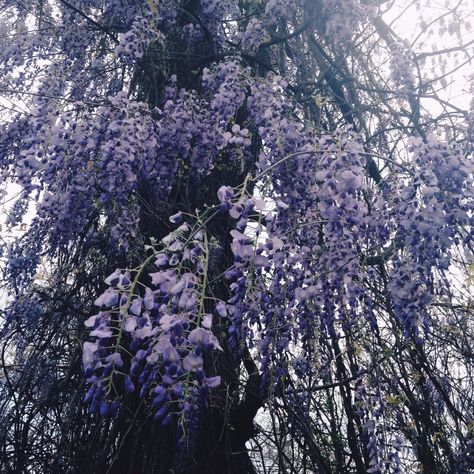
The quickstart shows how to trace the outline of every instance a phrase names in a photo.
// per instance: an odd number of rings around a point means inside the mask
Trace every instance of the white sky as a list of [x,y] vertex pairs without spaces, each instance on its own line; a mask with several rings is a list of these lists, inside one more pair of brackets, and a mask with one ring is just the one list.
[[[416,1],[410,0],[396,0],[385,5],[394,4],[383,17],[396,33],[410,44],[416,53],[431,51],[438,51],[459,46],[461,41],[465,46],[474,40],[474,29],[470,25],[474,25],[474,0],[445,0],[441,1],[433,0]],[[448,100],[461,109],[468,109],[471,100],[470,85],[472,81],[473,70],[472,63],[467,63],[448,78],[449,84],[440,95],[444,100]],[[440,57],[447,62],[447,67],[454,67],[457,60],[460,64],[466,60],[465,56],[462,51],[444,54]],[[438,61],[438,55],[427,59],[425,69],[429,78],[440,74],[441,66],[435,62],[434,66],[435,72],[429,71],[433,66],[432,61]],[[465,48],[470,54],[474,56],[474,43]],[[458,7],[455,15],[449,13],[454,7]],[[423,22],[427,25],[426,31],[421,30]],[[441,19],[432,23],[437,18]]]

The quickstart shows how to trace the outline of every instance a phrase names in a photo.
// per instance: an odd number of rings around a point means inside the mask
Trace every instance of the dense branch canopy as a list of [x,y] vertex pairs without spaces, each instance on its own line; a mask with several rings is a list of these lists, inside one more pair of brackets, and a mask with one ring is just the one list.
[[[104,0],[0,0],[0,170],[5,186],[6,231],[1,236],[2,281],[8,300],[1,313],[0,464],[2,472],[371,473],[401,472],[468,473],[474,467],[474,326],[472,321],[473,227],[473,111],[448,97],[449,83],[471,63],[474,52],[469,9],[462,0],[429,10],[410,43],[396,27],[416,9],[412,2],[364,0]],[[440,33],[440,43],[427,47],[432,31]],[[16,235],[14,229],[23,224],[27,230]]]

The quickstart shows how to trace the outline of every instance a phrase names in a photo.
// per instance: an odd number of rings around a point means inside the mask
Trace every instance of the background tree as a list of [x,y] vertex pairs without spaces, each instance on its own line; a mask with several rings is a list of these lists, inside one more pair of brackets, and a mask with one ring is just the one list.
[[[463,1],[446,5],[436,18],[425,18],[420,35],[409,45],[384,20],[392,7],[414,7],[395,2],[343,0],[196,1],[1,0],[1,83],[3,115],[0,143],[0,167],[5,183],[15,183],[19,191],[5,221],[10,229],[34,214],[26,233],[16,240],[6,234],[3,243],[3,282],[11,298],[2,315],[1,441],[0,460],[4,472],[229,472],[362,473],[401,472],[470,472],[474,465],[473,303],[468,294],[473,250],[472,114],[448,101],[442,92],[454,71],[470,63],[469,10]],[[456,38],[448,49],[434,50],[423,44],[433,28]],[[459,52],[458,62],[443,59]],[[431,74],[426,61],[436,59]]]

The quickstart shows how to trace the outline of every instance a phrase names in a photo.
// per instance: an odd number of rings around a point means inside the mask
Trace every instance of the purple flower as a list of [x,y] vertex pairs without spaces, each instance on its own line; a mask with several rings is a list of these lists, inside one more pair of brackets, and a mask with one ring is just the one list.
[[118,302],[119,296],[118,294],[115,290],[111,289],[107,289],[102,295],[95,300],[94,304],[97,306],[102,307],[106,307],[110,308],[116,306]]
[[182,212],[179,212],[169,217],[170,222],[174,224],[180,224],[182,221],[183,216]]
[[84,366],[86,366],[90,365],[94,362],[95,358],[95,354],[98,348],[98,341],[94,342],[92,342],[86,341],[83,346],[83,362]]
[[220,187],[217,194],[218,198],[221,203],[228,203],[234,196],[234,192],[232,188],[228,186],[224,186]]
[[184,369],[190,372],[192,372],[202,368],[203,364],[203,360],[202,357],[192,353],[189,353],[183,360],[183,365]]
[[227,316],[227,312],[225,303],[223,301],[219,301],[216,306],[216,311],[219,316],[223,318]]
[[130,377],[129,376],[125,376],[124,381],[124,388],[126,392],[130,393],[135,391],[135,386]]
[[208,331],[204,329],[199,327],[192,330],[188,336],[188,339],[191,344],[198,345],[204,345],[208,343],[209,341],[209,333]]
[[219,376],[214,376],[216,377],[204,378],[203,383],[203,384],[208,386],[210,388],[215,388],[219,386],[221,382],[221,377]]

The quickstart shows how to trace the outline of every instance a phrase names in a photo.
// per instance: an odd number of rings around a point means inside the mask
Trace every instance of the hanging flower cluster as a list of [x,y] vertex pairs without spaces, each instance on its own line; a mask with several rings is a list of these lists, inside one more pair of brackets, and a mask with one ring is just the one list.
[[241,43],[242,49],[243,51],[252,53],[255,52],[262,43],[270,38],[261,21],[256,18],[252,18],[249,22],[242,36]]
[[361,23],[373,9],[373,4],[377,3],[371,1],[365,2],[361,2],[358,0],[329,0],[322,3],[322,9],[324,13],[325,29],[326,35],[340,47],[348,47],[354,34],[358,29]]
[[397,44],[393,49],[390,64],[392,79],[398,92],[401,96],[406,98],[415,93],[415,66],[412,59],[412,52],[404,44]]
[[[220,384],[220,376],[207,376],[204,365],[206,354],[222,349],[213,331],[213,314],[209,312],[209,303],[206,295],[207,285],[208,244],[205,228],[198,222],[192,227],[185,222],[160,242],[159,251],[150,245],[151,256],[137,269],[132,272],[117,270],[104,281],[109,286],[94,303],[101,311],[84,321],[93,340],[84,343],[83,360],[87,381],[92,385],[85,398],[91,413],[99,412],[103,416],[116,414],[123,389],[127,393],[139,392],[140,397],[151,400],[155,418],[165,426],[176,416],[183,422],[197,405],[206,399],[209,389],[216,387]],[[157,271],[148,272],[150,282],[146,284],[145,273],[153,262]]]
[[[225,308],[232,322],[229,328],[230,340],[236,345],[243,340],[251,347],[258,347],[262,373],[268,374],[271,366],[280,377],[287,373],[287,363],[280,363],[292,346],[301,342],[306,349],[298,360],[311,361],[314,340],[320,328],[333,336],[360,323],[361,316],[376,328],[373,305],[376,295],[367,291],[366,282],[370,280],[382,286],[386,284],[391,298],[392,309],[406,337],[414,336],[419,342],[430,327],[430,303],[443,295],[442,287],[436,288],[439,275],[449,268],[452,247],[460,243],[459,236],[464,234],[465,243],[471,238],[472,215],[466,210],[472,205],[470,164],[466,159],[431,138],[427,144],[415,141],[415,167],[405,182],[388,183],[383,186],[398,186],[400,191],[370,188],[365,173],[365,151],[353,132],[321,136],[313,150],[305,144],[302,153],[274,163],[287,171],[292,169],[287,162],[299,160],[302,164],[288,178],[288,188],[282,175],[272,169],[273,187],[285,193],[278,197],[272,194],[274,211],[265,213],[265,202],[225,186],[220,189],[218,195],[221,206],[235,222],[235,230],[231,230],[234,265],[226,272],[232,294]],[[385,263],[386,258],[388,281],[384,282],[372,266]],[[256,211],[261,214],[256,224],[249,224],[248,216]],[[279,155],[283,141],[273,148]],[[298,189],[306,189],[306,195],[298,193]],[[439,201],[434,206],[435,195]]]
[[429,305],[435,296],[443,296],[443,289],[436,283],[438,275],[444,275],[450,268],[454,246],[471,241],[472,216],[468,209],[472,206],[473,193],[472,162],[456,150],[451,150],[430,135],[426,143],[416,138],[412,142],[415,169],[412,179],[404,183],[397,183],[398,190],[394,192],[394,206],[391,213],[396,225],[395,245],[406,250],[394,256],[389,286],[396,313],[408,331],[418,332],[422,328],[429,330]]
[[164,43],[164,34],[157,29],[157,21],[149,14],[147,18],[139,17],[141,16],[136,17],[130,29],[126,33],[119,35],[119,43],[115,48],[115,55],[130,66],[134,65],[137,60],[142,58],[145,53],[150,46],[152,42]]

